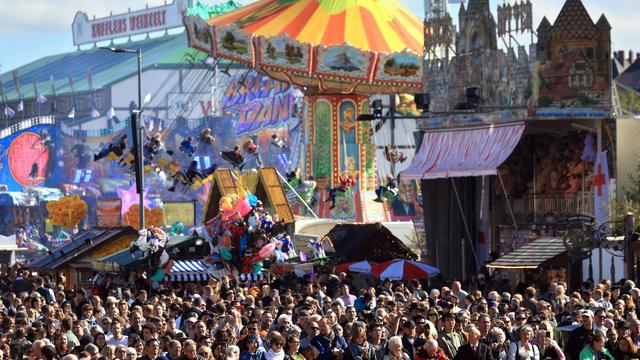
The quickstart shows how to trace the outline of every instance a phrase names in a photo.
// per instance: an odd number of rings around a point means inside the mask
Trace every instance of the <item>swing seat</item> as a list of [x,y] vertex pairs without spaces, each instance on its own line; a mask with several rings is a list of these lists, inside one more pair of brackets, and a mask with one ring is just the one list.
[[164,269],[160,268],[159,268],[149,277],[150,281],[156,282],[161,281],[164,279],[165,275]]
[[336,197],[346,197],[353,196],[353,191],[352,187],[350,187],[345,191],[336,191],[335,194]]
[[109,152],[106,158],[107,161],[114,161],[119,157],[113,152]]
[[387,199],[387,200],[391,202],[397,199],[398,195],[398,194],[393,192],[387,191],[386,190],[383,194],[383,197]]

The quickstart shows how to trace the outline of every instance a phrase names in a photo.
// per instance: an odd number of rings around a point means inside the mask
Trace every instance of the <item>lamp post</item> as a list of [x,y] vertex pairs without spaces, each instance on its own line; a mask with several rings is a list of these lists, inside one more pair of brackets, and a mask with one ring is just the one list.
[[136,148],[137,161],[136,162],[136,187],[139,197],[139,209],[140,229],[145,229],[144,202],[144,158],[143,149],[144,123],[142,117],[141,76],[141,62],[142,56],[141,49],[130,49],[111,47],[100,47],[101,49],[108,50],[114,53],[135,53],[137,58],[137,71],[138,93],[137,109],[132,111],[131,117],[132,125],[132,134]]

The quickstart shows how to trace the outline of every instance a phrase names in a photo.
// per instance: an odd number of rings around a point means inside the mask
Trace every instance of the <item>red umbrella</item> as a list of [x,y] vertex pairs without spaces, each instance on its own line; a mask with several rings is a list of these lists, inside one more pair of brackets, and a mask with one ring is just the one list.
[[408,260],[393,260],[381,264],[373,268],[372,272],[381,279],[400,280],[419,279],[433,277],[440,273],[439,269],[420,262]]
[[336,266],[336,272],[347,272],[366,273],[370,273],[375,265],[376,267],[378,263],[371,262],[364,260],[365,261],[353,262],[349,262],[337,265]]

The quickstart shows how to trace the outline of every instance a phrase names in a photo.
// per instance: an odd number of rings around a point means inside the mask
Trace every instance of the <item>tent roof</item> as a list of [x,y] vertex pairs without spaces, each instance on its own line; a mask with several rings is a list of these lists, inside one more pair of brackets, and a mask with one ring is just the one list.
[[[106,87],[122,79],[134,76],[136,72],[136,58],[130,54],[118,54],[97,48],[86,49],[57,55],[47,56],[17,68],[21,92],[24,99],[35,98],[33,82],[35,82],[39,92],[48,97],[52,96],[50,78],[53,76],[56,95],[71,94],[71,88],[69,84],[69,76],[73,78],[75,92],[78,93]],[[128,48],[141,48],[143,56],[142,66],[144,70],[151,68],[173,67],[183,62],[186,54],[191,54],[194,58],[193,62],[195,66],[208,67],[201,62],[206,58],[206,54],[189,48],[187,43],[186,34],[182,33],[169,35],[115,45]],[[19,95],[16,89],[12,71],[0,74],[0,80],[6,97],[6,101],[10,103],[19,100]],[[91,73],[91,88],[89,84],[87,73]]]
[[[119,264],[121,268],[126,267],[138,261],[142,258],[142,254],[140,251],[136,251],[132,256],[128,248],[127,248],[99,259],[100,262],[110,263],[110,262]],[[190,245],[201,237],[195,236],[188,236],[180,235],[178,236],[171,236],[168,245],[167,250],[169,251],[174,248],[181,248]]]
[[342,45],[346,42],[355,47],[367,51],[387,53],[409,49],[419,54],[423,52],[423,22],[395,0],[374,1],[370,0],[304,0],[290,1],[272,0],[260,0],[246,6],[209,19],[208,23],[217,26],[226,26],[234,23],[246,33],[269,37],[279,36],[285,34],[297,41],[314,45]]
[[[391,231],[380,223],[374,223],[370,224],[337,224],[326,236],[331,240],[335,249],[335,253],[344,256],[346,261],[354,261],[367,260],[380,262],[397,258],[417,259],[417,255],[399,239],[392,234]],[[385,250],[380,253],[379,250]]]
[[488,268],[509,269],[536,269],[551,260],[567,251],[562,238],[540,238],[530,242],[515,250],[488,264]]
[[63,246],[36,259],[26,267],[33,269],[55,269],[69,261],[78,257],[104,243],[125,235],[137,235],[137,231],[131,227],[127,226],[125,227],[101,228],[92,228],[74,238],[74,239]]

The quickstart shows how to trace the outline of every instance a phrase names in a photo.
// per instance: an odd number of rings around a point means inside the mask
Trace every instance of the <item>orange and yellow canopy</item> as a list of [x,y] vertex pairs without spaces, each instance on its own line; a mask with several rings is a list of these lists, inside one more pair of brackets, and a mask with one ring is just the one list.
[[233,24],[241,28],[245,34],[250,35],[270,37],[286,34],[297,41],[314,45],[341,45],[346,42],[355,47],[366,51],[391,53],[408,49],[418,54],[422,54],[423,42],[423,26],[421,20],[402,6],[395,0],[260,0],[251,4],[208,20],[208,24],[222,27]]

